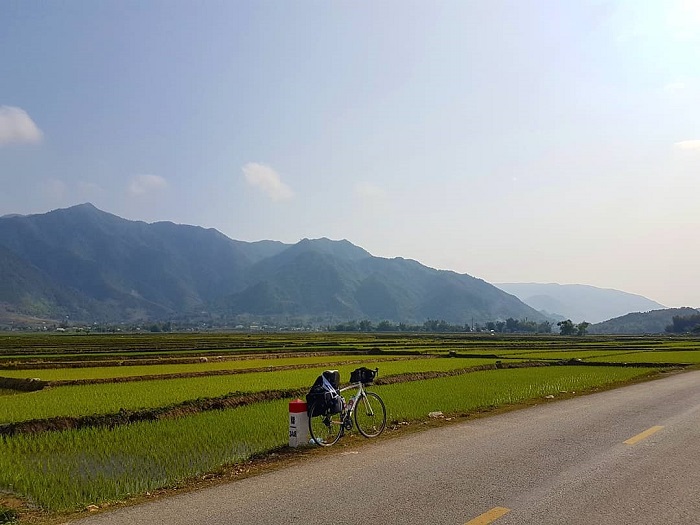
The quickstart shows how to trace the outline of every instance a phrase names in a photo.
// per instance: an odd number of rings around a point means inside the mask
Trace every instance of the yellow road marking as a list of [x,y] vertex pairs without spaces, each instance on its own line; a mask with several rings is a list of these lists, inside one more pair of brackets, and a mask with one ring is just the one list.
[[663,426],[654,426],[643,432],[623,442],[629,445],[634,445],[639,442],[643,440],[664,428]]
[[502,507],[496,507],[481,515],[469,521],[464,525],[487,525],[495,521],[509,512],[510,512],[510,509]]

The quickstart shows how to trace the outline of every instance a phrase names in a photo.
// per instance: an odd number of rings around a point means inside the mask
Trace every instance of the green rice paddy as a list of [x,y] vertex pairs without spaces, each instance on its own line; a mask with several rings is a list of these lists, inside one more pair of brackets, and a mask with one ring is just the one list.
[[[259,334],[250,334],[8,335],[0,335],[0,378],[39,378],[50,382],[73,381],[104,381],[91,384],[54,385],[36,392],[20,392],[0,386],[0,426],[31,420],[33,425],[52,418],[98,416],[110,417],[123,411],[149,410],[228,395],[278,391],[304,393],[325,368],[337,368],[346,384],[351,371],[359,366],[379,367],[379,378],[393,378],[398,382],[370,387],[385,400],[390,423],[425,421],[430,412],[440,411],[446,416],[460,416],[554,397],[612,387],[651,377],[668,364],[700,366],[700,340],[662,337],[513,337],[454,334]],[[118,501],[156,489],[182,485],[195,478],[284,447],[287,442],[287,399],[254,402],[242,407],[182,414],[168,419],[58,431],[49,430],[0,436],[0,505],[3,492],[20,498],[48,513],[70,514],[92,504]],[[573,360],[596,362],[596,366],[565,366]],[[525,361],[551,366],[507,368]],[[427,373],[451,374],[446,377],[428,379]],[[498,369],[478,370],[499,363]],[[195,377],[157,377],[191,374]],[[624,367],[624,363],[649,365]]]

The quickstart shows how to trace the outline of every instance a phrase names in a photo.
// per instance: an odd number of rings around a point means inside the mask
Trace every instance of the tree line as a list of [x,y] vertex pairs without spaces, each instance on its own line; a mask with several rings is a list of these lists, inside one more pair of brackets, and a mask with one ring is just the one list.
[[666,326],[665,330],[669,333],[700,333],[700,314],[695,315],[683,316],[673,316],[671,325]]
[[451,324],[443,320],[429,319],[421,324],[395,323],[385,320],[375,324],[369,320],[354,320],[329,327],[329,331],[352,332],[418,332],[437,333],[482,332],[505,333],[552,333],[552,324],[547,321],[539,322],[509,318],[504,321],[490,321],[483,324]]

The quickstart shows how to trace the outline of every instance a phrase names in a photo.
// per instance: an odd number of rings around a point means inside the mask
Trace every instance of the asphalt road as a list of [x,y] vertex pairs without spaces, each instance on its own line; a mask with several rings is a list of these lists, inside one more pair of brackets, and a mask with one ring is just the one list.
[[612,524],[700,524],[700,372],[690,372],[602,393],[562,401],[550,402],[515,412],[452,425],[394,439],[381,439],[362,447],[344,451],[340,441],[330,454],[306,459],[286,469],[190,493],[93,516],[75,523],[85,525],[149,524],[269,525],[320,523],[347,524],[535,524],[539,525]]

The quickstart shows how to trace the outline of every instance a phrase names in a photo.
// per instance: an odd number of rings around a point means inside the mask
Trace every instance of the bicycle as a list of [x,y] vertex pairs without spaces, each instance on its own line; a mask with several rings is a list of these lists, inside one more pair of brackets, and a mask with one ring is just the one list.
[[[353,375],[360,371],[365,371],[357,377],[351,376],[351,384],[339,390],[342,402],[342,408],[341,412],[335,412],[322,400],[317,401],[309,407],[309,430],[311,438],[311,442],[323,446],[330,446],[336,443],[345,432],[353,429],[353,415],[355,425],[360,433],[367,438],[377,437],[383,432],[386,426],[386,408],[384,402],[378,394],[365,390],[365,385],[371,383],[378,373],[378,367],[373,371],[365,368],[354,370]],[[342,397],[342,393],[355,388],[357,392],[347,401]]]

